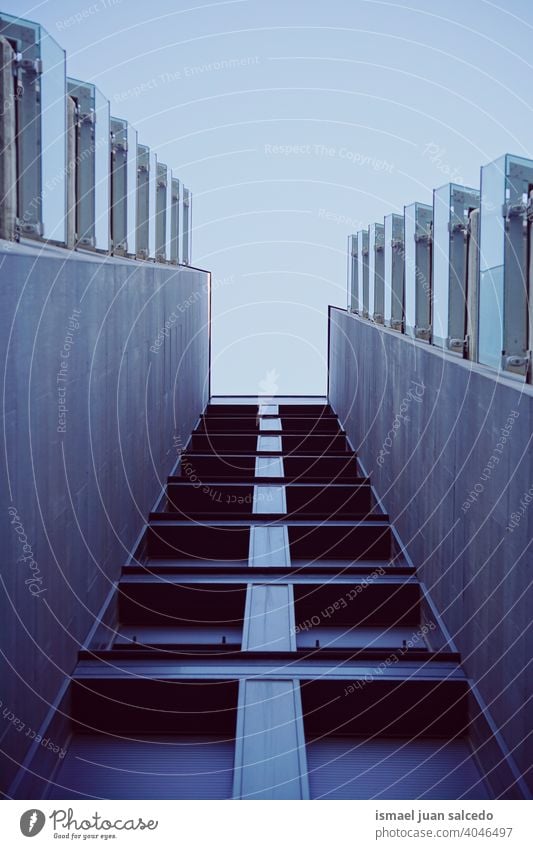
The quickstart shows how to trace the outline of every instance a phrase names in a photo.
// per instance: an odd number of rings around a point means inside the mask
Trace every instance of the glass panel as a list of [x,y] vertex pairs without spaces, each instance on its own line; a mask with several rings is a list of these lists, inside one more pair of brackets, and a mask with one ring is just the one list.
[[149,226],[148,222],[149,212],[149,183],[150,175],[149,171],[150,163],[150,152],[147,146],[138,144],[137,149],[137,219],[136,242],[135,248],[138,258],[147,259],[149,251]]
[[480,200],[480,193],[477,189],[451,184],[450,193],[449,282],[448,311],[448,326],[447,331],[449,349],[463,356],[466,333],[466,315],[468,291],[469,287],[477,291],[477,281],[469,281],[467,269],[468,259],[468,233],[470,212],[475,209],[479,210]]
[[384,322],[384,282],[383,278],[384,274],[384,224],[375,224],[375,231],[374,254],[374,276],[373,280],[374,296],[374,320],[380,323]]
[[172,246],[171,257],[171,261],[178,263],[179,261],[179,237],[180,215],[180,185],[179,180],[174,178],[172,181],[172,225],[171,242]]
[[434,191],[433,216],[433,311],[433,340],[434,344],[444,345],[448,335],[450,265],[449,267],[450,251],[450,233],[449,229],[450,213],[450,184],[447,184]]
[[[506,158],[506,201],[508,205],[504,250],[504,310],[503,337],[504,367],[523,377],[527,372],[526,360],[531,343],[528,331],[528,279],[529,271],[527,229],[527,211],[530,192],[533,185],[533,161],[509,155]],[[523,362],[512,362],[517,358]]]
[[128,155],[127,144],[127,123],[123,120],[111,116],[111,130],[113,138],[113,154],[111,158],[111,231],[112,246],[115,253],[125,251],[127,240],[127,159]]
[[502,157],[481,169],[480,265],[479,320],[479,361],[496,368],[500,368],[503,343],[503,300],[505,223],[502,213],[502,206],[505,201],[505,157]]
[[358,290],[358,311],[360,315],[363,315],[363,247],[364,231],[359,231],[357,234],[357,268]]
[[360,315],[367,316],[368,312],[368,253],[369,235],[368,230],[363,230],[358,232],[358,276],[359,298],[359,311]]
[[156,209],[156,257],[158,261],[166,261],[166,227],[167,193],[168,184],[167,175],[167,167],[164,163],[158,162],[157,167]]
[[127,131],[127,168],[126,179],[127,201],[127,245],[128,253],[135,254],[136,250],[136,228],[137,206],[137,132],[132,126],[128,124]]
[[391,244],[393,236],[393,214],[385,216],[384,223],[384,320],[386,325],[390,325],[390,321],[392,314],[392,246]]
[[406,330],[414,331],[416,320],[416,248],[415,241],[416,219],[416,203],[405,207],[404,215],[405,225],[405,322]]
[[148,233],[148,253],[150,258],[155,258],[156,250],[156,206],[157,184],[157,158],[156,154],[150,151],[149,160],[149,210]]
[[368,307],[368,318],[373,319],[375,308],[375,252],[376,230],[376,224],[371,224],[369,228],[369,253],[368,257],[369,273]]
[[349,298],[349,307],[354,312],[359,312],[358,270],[357,247],[357,234],[351,234],[348,241],[349,249],[349,254],[348,258],[349,266],[349,279],[350,283]]
[[172,183],[173,185],[172,176],[172,172],[170,168],[167,168],[167,179],[166,202],[165,238],[165,252],[167,261],[171,261],[172,257]]
[[423,338],[430,342],[431,306],[432,293],[431,288],[431,251],[430,240],[432,228],[433,207],[425,204],[416,203],[416,234],[418,240],[416,250],[416,331],[417,338]]
[[189,265],[191,261],[190,247],[191,245],[191,206],[192,200],[190,190],[183,186],[182,204],[183,202],[182,213],[182,258],[183,264]]
[[40,80],[41,90],[42,210],[43,238],[66,243],[66,178],[67,174],[66,161],[66,65],[65,52],[45,30],[41,29],[40,47],[43,70]]
[[188,264],[192,266],[192,253],[193,231],[193,196],[192,192],[188,189]]
[[394,213],[385,218],[386,236],[384,231],[384,269],[386,263],[387,271],[385,283],[386,289],[386,300],[384,308],[385,318],[385,323],[397,330],[401,330],[403,326],[404,310],[404,269],[405,261],[404,238],[404,216]]
[[108,251],[110,246],[110,103],[95,86],[95,247],[100,250]]
[[76,131],[75,177],[76,207],[76,222],[75,226],[78,243],[84,247],[95,247],[95,124],[94,120],[95,108],[95,91],[94,86],[69,77],[67,81],[67,88],[69,95],[75,102],[78,112]]

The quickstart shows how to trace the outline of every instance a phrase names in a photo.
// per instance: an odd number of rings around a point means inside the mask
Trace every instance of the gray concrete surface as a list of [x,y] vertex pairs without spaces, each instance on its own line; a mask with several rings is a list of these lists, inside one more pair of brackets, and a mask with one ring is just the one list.
[[[3,374],[2,501],[0,512],[2,548],[2,686],[1,690],[2,788],[8,787],[56,696],[73,669],[81,643],[85,639],[177,457],[177,447],[184,444],[208,398],[208,272],[123,260],[50,248],[0,242],[0,315]],[[40,745],[58,745],[53,739]]]
[[464,666],[480,691],[522,774],[531,767],[533,747],[525,738],[531,726],[532,654],[531,612],[532,608],[531,578],[533,555],[533,462],[532,458],[533,390],[472,363],[454,358],[424,343],[414,341],[335,308],[330,308],[330,400],[373,482],[463,656]]

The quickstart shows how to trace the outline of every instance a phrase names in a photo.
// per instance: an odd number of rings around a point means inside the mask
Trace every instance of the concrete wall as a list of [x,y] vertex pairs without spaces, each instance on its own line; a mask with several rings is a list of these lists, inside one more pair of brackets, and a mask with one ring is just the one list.
[[78,254],[55,249],[12,245],[0,242],[0,314],[3,373],[2,502],[0,513],[2,548],[2,684],[0,713],[2,742],[2,788],[6,790],[47,712],[76,663],[78,649],[88,633],[176,459],[176,446],[185,442],[208,398],[208,272]]
[[427,344],[416,342],[335,308],[330,308],[330,401],[346,429],[409,552],[462,653],[465,668],[476,683],[522,774],[532,765],[532,745],[525,740],[530,726],[531,671],[526,670],[533,653],[530,622],[532,609],[531,576],[533,556],[533,389],[502,378],[479,366],[441,353]]

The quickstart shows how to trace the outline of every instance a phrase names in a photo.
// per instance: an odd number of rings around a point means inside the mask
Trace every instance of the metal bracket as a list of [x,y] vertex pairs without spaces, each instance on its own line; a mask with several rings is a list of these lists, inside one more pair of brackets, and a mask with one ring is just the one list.
[[16,229],[20,234],[39,237],[42,236],[42,228],[40,223],[32,223],[24,222],[17,218],[15,224]]
[[504,203],[502,207],[502,215],[508,222],[511,218],[522,217],[527,213],[529,204],[527,205],[522,202],[516,203]]
[[90,236],[92,237],[84,237],[78,240],[78,242],[79,246],[84,247],[94,248],[95,246],[95,241],[94,237]]
[[467,343],[466,339],[453,338],[447,337],[446,344],[449,350],[454,351],[460,353],[464,353],[466,349]]
[[457,233],[462,233],[464,239],[466,240],[468,236],[469,228],[468,224],[460,221],[448,221],[448,230],[451,236]]
[[414,334],[416,338],[421,339],[426,341],[430,341],[431,337],[431,327],[421,328],[415,326],[414,330]]
[[529,354],[525,354],[527,355],[521,356],[517,355],[503,356],[503,362],[504,368],[511,371],[518,370],[522,373],[522,370],[527,368],[529,364],[530,360]]
[[42,60],[39,58],[34,60],[21,58],[21,54],[15,54],[13,61],[16,68],[30,74],[33,74],[37,76],[41,75],[43,71]]
[[419,234],[415,234],[415,235],[414,239],[416,243],[418,243],[430,245],[432,241],[432,237],[431,234],[425,233],[421,233]]
[[392,239],[391,242],[391,246],[393,250],[403,250],[404,248],[404,240],[402,239]]

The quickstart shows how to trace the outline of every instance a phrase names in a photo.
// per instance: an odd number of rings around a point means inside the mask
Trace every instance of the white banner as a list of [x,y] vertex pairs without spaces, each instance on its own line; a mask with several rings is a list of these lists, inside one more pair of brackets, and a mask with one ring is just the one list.
[[200,849],[319,849],[331,846],[362,849],[369,847],[406,847],[417,849],[455,846],[459,849],[493,847],[525,849],[533,845],[531,834],[532,803],[505,801],[454,802],[370,801],[265,802],[203,801],[68,801],[5,801],[0,809],[2,844],[10,849],[21,846],[47,847],[68,844],[127,847],[194,847]]

